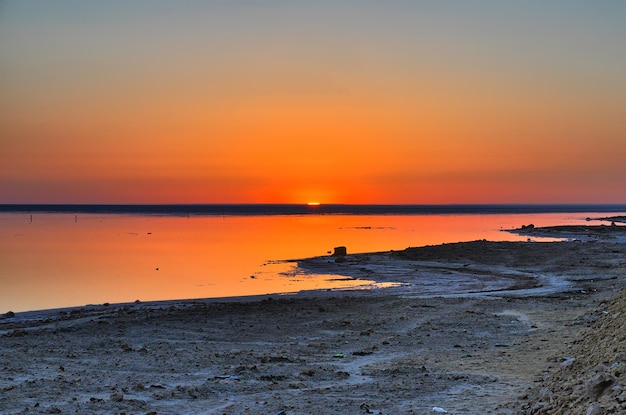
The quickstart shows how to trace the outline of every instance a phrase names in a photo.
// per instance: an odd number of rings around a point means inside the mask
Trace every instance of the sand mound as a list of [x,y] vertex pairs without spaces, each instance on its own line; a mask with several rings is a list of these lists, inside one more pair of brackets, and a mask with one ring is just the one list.
[[626,413],[626,330],[626,289],[622,291],[610,301],[603,303],[592,314],[584,316],[588,322],[589,330],[583,334],[579,340],[575,341],[570,355],[560,357],[560,367],[555,371],[547,374],[541,386],[535,391],[536,397],[530,405],[526,414],[581,414],[590,415]]

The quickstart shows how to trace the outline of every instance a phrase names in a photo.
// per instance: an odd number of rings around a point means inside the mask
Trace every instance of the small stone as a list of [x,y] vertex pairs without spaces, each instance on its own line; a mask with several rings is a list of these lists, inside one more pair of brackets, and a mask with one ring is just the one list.
[[531,413],[537,413],[541,411],[543,411],[548,408],[548,404],[540,401],[540,402],[535,403],[531,409]]
[[7,337],[22,337],[26,335],[27,334],[26,330],[21,328],[18,328],[4,335]]
[[110,400],[114,402],[119,402],[123,401],[124,397],[122,393],[114,393],[110,395]]
[[614,377],[603,372],[600,372],[593,376],[592,378],[585,382],[585,390],[587,395],[594,400],[597,400],[604,392],[604,391],[614,383],[615,379]]
[[576,360],[574,358],[570,358],[568,359],[567,359],[560,364],[560,367],[562,371],[567,371],[571,370]]
[[588,408],[586,412],[586,415],[600,415],[602,414],[602,410],[600,406],[595,403],[592,403]]

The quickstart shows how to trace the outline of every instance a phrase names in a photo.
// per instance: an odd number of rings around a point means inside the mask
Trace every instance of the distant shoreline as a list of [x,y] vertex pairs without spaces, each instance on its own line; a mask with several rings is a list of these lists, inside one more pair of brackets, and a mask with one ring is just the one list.
[[626,204],[396,204],[322,204],[318,205],[296,204],[0,204],[0,213],[54,213],[117,214],[184,215],[209,216],[222,215],[227,216],[332,214],[357,215],[419,215],[442,214],[528,214],[551,213],[597,213],[626,212]]

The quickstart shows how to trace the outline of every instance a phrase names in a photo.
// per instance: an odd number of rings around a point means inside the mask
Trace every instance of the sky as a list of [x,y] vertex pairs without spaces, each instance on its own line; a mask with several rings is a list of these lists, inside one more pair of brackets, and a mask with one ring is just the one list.
[[390,203],[626,203],[626,2],[619,0],[591,1],[417,0],[289,1],[31,0],[0,0],[0,203]]

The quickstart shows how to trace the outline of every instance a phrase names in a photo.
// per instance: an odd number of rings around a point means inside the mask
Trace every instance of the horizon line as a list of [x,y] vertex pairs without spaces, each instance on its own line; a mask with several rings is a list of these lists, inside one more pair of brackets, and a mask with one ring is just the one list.
[[261,203],[163,204],[111,204],[93,203],[87,204],[50,203],[46,204],[0,204],[0,213],[28,213],[119,214],[183,216],[256,216],[333,214],[344,215],[417,215],[440,214],[488,214],[575,213],[587,212],[591,213],[626,212],[626,204],[610,203],[595,204],[583,203],[494,203],[472,204],[465,203],[449,204],[326,204],[322,203],[313,205],[305,203],[273,204]]
[[626,206],[626,202],[465,202],[443,203],[350,203],[298,202],[275,203],[269,202],[190,202],[156,203],[135,203],[87,202],[37,202],[33,203],[15,202],[1,202],[0,206],[235,206],[239,205],[264,206],[279,206],[283,205],[288,206],[522,206],[526,205],[531,206],[547,206],[545,205],[562,206]]

